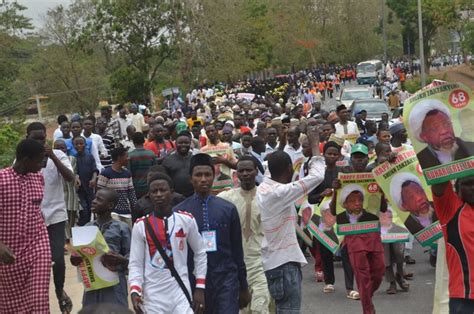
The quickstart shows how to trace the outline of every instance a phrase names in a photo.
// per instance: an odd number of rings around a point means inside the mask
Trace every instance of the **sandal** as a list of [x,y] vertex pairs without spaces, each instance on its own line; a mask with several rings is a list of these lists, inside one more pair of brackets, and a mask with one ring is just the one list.
[[324,280],[324,273],[321,271],[319,271],[315,273],[315,278],[316,282],[323,282]]
[[61,313],[66,314],[67,314],[71,313],[73,306],[72,302],[70,298],[66,293],[67,292],[63,291],[63,295],[61,299],[59,299],[59,305]]
[[407,292],[409,289],[410,285],[404,281],[403,276],[401,274],[397,273],[396,276],[396,281],[403,292]]
[[353,290],[351,291],[347,294],[347,298],[351,299],[352,300],[359,300],[360,298],[359,293],[356,291]]
[[391,282],[389,287],[386,291],[387,294],[392,295],[397,293],[396,284],[395,282]]
[[323,291],[325,293],[333,293],[335,290],[334,285],[330,284],[328,284],[324,286]]

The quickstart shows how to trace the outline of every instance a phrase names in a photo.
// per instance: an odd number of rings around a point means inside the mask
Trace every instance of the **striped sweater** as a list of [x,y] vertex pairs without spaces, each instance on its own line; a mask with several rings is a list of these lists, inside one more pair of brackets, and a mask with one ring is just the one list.
[[132,210],[133,210],[137,201],[132,179],[130,172],[126,169],[122,169],[122,171],[118,172],[114,170],[110,166],[103,169],[98,177],[97,188],[107,188],[115,190],[119,194],[119,199],[117,204],[113,212],[122,215],[130,215]]

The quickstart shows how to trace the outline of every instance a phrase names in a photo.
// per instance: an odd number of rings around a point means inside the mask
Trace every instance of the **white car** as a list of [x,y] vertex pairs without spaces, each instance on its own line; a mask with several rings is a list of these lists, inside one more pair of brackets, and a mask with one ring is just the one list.
[[349,87],[343,89],[339,97],[336,97],[336,100],[341,103],[339,104],[344,104],[349,109],[351,105],[354,100],[368,99],[372,99],[374,98],[373,93],[369,88],[363,87]]

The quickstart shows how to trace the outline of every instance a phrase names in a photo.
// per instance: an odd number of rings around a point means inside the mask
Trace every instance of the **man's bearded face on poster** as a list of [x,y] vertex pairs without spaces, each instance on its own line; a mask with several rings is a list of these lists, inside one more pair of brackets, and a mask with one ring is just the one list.
[[408,211],[418,216],[421,215],[427,215],[430,210],[430,204],[427,197],[425,192],[421,186],[417,183],[412,181],[407,181],[402,185],[401,194],[402,206],[402,210]]
[[449,117],[441,111],[437,110],[431,110],[426,116],[423,122],[421,130],[420,137],[423,141],[431,146],[437,150],[451,150],[455,142],[455,138],[454,131],[452,124]]

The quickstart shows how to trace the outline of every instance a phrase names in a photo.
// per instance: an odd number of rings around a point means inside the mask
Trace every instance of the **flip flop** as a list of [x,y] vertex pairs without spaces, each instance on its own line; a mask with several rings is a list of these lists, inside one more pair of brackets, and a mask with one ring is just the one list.
[[360,298],[359,293],[356,291],[352,290],[352,292],[351,290],[347,296],[347,298],[351,299],[352,300],[359,300]]
[[323,289],[323,292],[326,293],[333,293],[335,290],[334,285],[330,284],[326,285],[325,285]]

